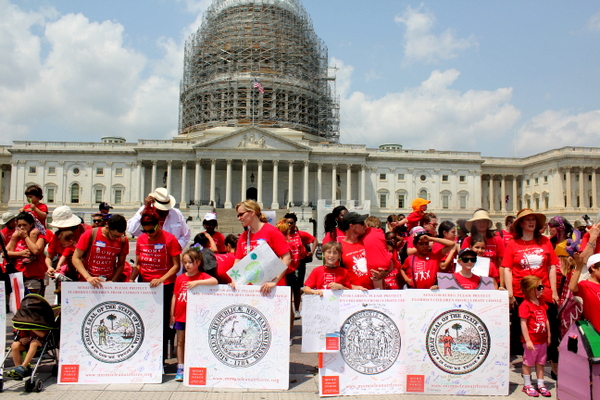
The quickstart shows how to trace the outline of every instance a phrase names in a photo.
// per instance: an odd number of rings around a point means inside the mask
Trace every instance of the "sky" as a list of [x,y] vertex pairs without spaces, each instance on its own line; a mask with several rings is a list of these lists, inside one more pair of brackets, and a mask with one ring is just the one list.
[[[565,2],[561,0],[501,1],[303,0],[303,4],[312,19],[314,30],[328,47],[330,64],[336,71],[336,90],[340,100],[340,142],[347,144],[364,144],[373,149],[383,143],[399,143],[407,149],[480,152],[484,156],[521,157],[565,146],[600,146],[600,1]],[[132,143],[140,139],[168,139],[177,134],[179,89],[183,68],[183,49],[186,38],[198,29],[210,0],[107,0],[99,1],[47,0],[0,0],[0,144],[10,144],[14,140],[47,141],[99,141],[102,136],[122,136]]]

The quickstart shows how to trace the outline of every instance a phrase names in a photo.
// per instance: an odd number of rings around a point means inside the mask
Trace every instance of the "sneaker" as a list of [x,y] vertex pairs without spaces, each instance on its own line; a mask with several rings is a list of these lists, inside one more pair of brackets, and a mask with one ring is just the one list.
[[183,367],[178,367],[177,370],[177,372],[175,377],[175,381],[182,382],[184,378],[183,373],[184,375],[184,369]]
[[551,393],[545,386],[541,386],[536,390],[544,397],[551,397]]
[[297,319],[301,319],[301,313],[299,311],[295,311],[294,314],[294,318]]
[[17,366],[12,370],[7,372],[7,376],[12,379],[15,380],[19,380],[19,381],[26,377],[31,375],[31,367]]
[[525,387],[524,385],[522,391],[526,393],[528,396],[533,397],[538,397],[539,395],[538,391],[532,386],[530,385],[526,385]]

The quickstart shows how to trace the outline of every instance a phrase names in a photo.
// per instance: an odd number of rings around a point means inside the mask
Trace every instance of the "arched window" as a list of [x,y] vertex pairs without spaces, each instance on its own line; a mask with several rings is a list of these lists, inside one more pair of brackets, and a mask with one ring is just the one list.
[[70,202],[75,204],[79,203],[80,199],[80,187],[78,183],[73,183],[71,186],[70,194],[71,200]]
[[419,198],[426,199],[424,200],[429,200],[429,198],[427,190],[423,188],[419,192]]

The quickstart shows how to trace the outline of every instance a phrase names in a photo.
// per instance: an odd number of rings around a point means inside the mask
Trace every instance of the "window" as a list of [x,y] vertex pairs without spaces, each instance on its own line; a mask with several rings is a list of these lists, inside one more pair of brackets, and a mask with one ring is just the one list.
[[592,175],[588,175],[588,181],[590,181],[591,183],[592,179]]
[[528,205],[525,207],[531,209],[531,199],[527,199],[526,201],[526,205]]
[[397,181],[405,181],[405,174],[401,173],[403,174],[397,174]]
[[102,167],[97,167],[96,170],[96,176],[103,176],[104,174],[104,168]]
[[380,204],[380,208],[387,208],[387,195],[385,194],[380,194],[379,196]]
[[123,168],[116,168],[115,171],[115,176],[123,176]]
[[537,185],[539,184],[539,178],[536,177],[534,180],[534,184]]
[[95,189],[95,203],[98,204],[102,202],[103,196],[103,190],[101,189]]
[[449,180],[449,176],[447,175],[442,175],[442,182],[448,182]]
[[540,202],[538,197],[536,197],[535,200],[535,209],[536,211],[539,210],[540,206]]
[[466,182],[466,176],[462,175],[460,175],[459,178],[459,182],[463,182],[462,183]]
[[398,203],[398,208],[400,209],[404,209],[405,207],[405,196],[404,194],[400,194],[398,195],[397,196]]
[[115,189],[114,194],[114,204],[122,204],[122,199],[123,189]]
[[71,187],[71,203],[79,203],[80,188],[78,184],[77,183],[73,183]]
[[75,175],[79,175],[80,173],[80,169],[78,167],[74,167],[76,168],[73,168],[73,174]]
[[544,183],[548,183],[548,176],[544,176]]
[[544,208],[547,210],[549,207],[549,198],[550,197],[546,196],[544,198]]
[[459,196],[459,205],[460,209],[464,209],[463,210],[467,208],[467,194],[463,193],[462,192]]
[[428,200],[428,193],[426,189],[421,189],[419,192],[419,198],[421,198],[427,200]]
[[580,202],[580,198],[579,194],[576,198],[576,207],[579,207],[577,208],[581,207]]
[[530,181],[528,178],[526,181],[526,186],[530,186]]
[[444,209],[448,209],[449,207],[449,197],[451,197],[447,194],[443,194],[442,197],[442,208]]
[[53,188],[47,188],[46,190],[46,194],[45,198],[47,203],[54,203],[55,201],[55,189]]
[[421,182],[425,182],[427,178],[426,175],[420,175],[420,178]]
[[379,180],[381,181],[385,181],[387,178],[385,173],[380,173],[379,176]]
[[32,175],[37,173],[37,167],[35,166],[30,166],[29,169],[29,174]]
[[589,200],[590,208],[594,207],[593,201],[593,197],[591,196],[589,196]]
[[575,179],[578,183],[579,179],[579,174],[576,174],[575,177]]
[[52,166],[50,167],[48,167],[48,174],[51,175],[55,175],[56,173],[56,167]]

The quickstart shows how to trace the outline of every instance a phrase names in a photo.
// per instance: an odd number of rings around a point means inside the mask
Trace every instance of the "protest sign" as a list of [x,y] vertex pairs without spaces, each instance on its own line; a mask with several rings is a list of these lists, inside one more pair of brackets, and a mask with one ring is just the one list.
[[245,388],[250,389],[289,389],[289,346],[291,293],[289,287],[282,286],[274,287],[269,295],[263,297],[258,286],[238,286],[235,290],[224,284],[213,286],[198,286],[188,291],[187,304],[184,384],[193,387]]
[[163,370],[162,360],[163,302],[163,286],[152,288],[146,283],[103,283],[103,289],[95,288],[86,282],[62,282],[61,332],[58,384],[124,383],[161,383]]
[[338,319],[339,305],[339,296],[345,292],[341,291],[323,290],[323,296],[313,295],[304,295],[302,299],[302,352],[307,353],[316,353],[339,352],[339,323]]
[[263,242],[233,266],[227,273],[236,285],[261,285],[266,282],[270,282],[285,270],[286,266],[273,251],[267,243]]

